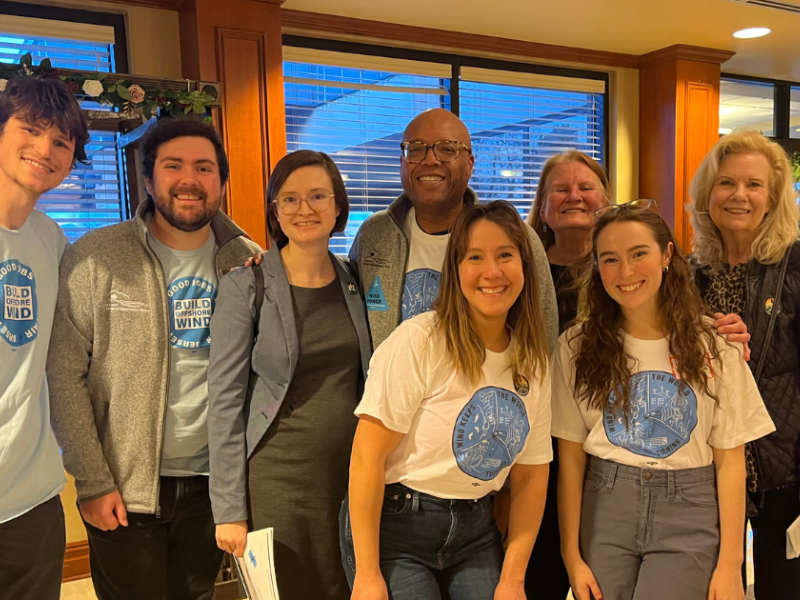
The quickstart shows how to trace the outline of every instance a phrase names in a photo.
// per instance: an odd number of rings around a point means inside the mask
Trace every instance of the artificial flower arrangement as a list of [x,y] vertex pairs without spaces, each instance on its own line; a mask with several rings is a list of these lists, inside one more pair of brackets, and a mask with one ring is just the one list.
[[63,74],[52,66],[49,58],[42,59],[39,65],[33,65],[31,53],[22,55],[18,64],[0,63],[0,93],[4,90],[9,79],[22,76],[35,76],[44,78],[59,77],[80,100],[89,100],[116,108],[124,113],[135,113],[140,111],[147,120],[156,115],[173,117],[182,114],[192,113],[204,116],[207,121],[212,120],[207,110],[214,102],[213,97],[201,91],[158,89],[125,80],[107,81],[107,73],[74,72],[70,74]]

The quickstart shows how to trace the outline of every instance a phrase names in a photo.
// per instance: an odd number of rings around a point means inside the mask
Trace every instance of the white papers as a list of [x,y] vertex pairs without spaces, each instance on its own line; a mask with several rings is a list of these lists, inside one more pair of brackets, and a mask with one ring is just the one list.
[[234,556],[239,574],[249,600],[279,600],[274,564],[273,539],[273,528],[268,528],[248,533],[244,555],[241,559]]
[[787,544],[786,553],[787,559],[793,559],[800,556],[800,517],[797,518],[787,530]]

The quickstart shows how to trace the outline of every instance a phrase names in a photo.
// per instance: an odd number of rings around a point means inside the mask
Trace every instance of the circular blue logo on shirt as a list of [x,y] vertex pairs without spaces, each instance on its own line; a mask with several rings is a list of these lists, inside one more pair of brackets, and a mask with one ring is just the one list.
[[33,271],[25,265],[14,259],[0,263],[0,294],[2,298],[2,315],[0,315],[0,338],[13,347],[20,347],[29,343],[36,339],[38,335],[38,306],[35,277]]
[[453,434],[453,448],[459,468],[469,476],[485,481],[493,480],[502,469],[512,465],[515,458],[523,448],[530,430],[526,407],[520,397],[505,389],[497,387],[486,387],[477,391],[459,414]]
[[630,406],[627,429],[622,411],[616,411],[616,417],[611,409],[617,400],[616,394],[612,391],[603,413],[604,427],[608,440],[616,446],[624,448],[638,455],[655,458],[667,458],[689,442],[692,433],[698,422],[696,394],[688,384],[680,385],[681,381],[668,372],[660,371],[643,371],[632,375],[630,382]]
[[210,346],[210,319],[213,313],[217,291],[213,284],[204,279],[193,277],[185,277],[173,281],[168,287],[168,294],[170,313],[170,342],[174,348],[193,349],[206,348]]
[[416,315],[430,310],[434,301],[438,295],[440,287],[440,273],[434,270],[422,268],[407,273],[405,279],[401,313],[403,321]]

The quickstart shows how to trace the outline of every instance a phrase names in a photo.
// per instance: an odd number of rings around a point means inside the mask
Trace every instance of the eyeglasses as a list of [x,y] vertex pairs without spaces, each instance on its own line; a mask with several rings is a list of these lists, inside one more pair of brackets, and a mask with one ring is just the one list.
[[451,162],[457,158],[461,150],[465,150],[469,155],[472,151],[463,143],[459,141],[447,140],[440,140],[431,145],[426,144],[418,141],[404,142],[400,144],[402,156],[407,163],[419,163],[423,161],[427,155],[428,150],[432,149],[436,159],[441,162]]
[[621,204],[614,204],[602,207],[598,209],[594,212],[596,220],[602,216],[615,213],[616,211],[623,210],[630,212],[643,212],[648,210],[652,207],[657,207],[656,201],[652,199],[637,199]]
[[304,198],[296,195],[289,195],[279,196],[276,201],[278,207],[281,213],[288,216],[296,214],[299,211],[303,201],[307,202],[310,209],[315,212],[323,212],[329,207],[334,194],[326,191],[317,191],[311,193]]

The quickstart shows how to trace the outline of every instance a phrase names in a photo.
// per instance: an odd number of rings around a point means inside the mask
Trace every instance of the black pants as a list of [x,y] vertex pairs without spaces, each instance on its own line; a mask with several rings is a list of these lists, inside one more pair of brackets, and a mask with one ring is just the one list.
[[60,499],[56,496],[15,519],[0,524],[0,600],[59,600],[66,542],[64,515]]
[[90,564],[95,591],[99,600],[209,600],[214,598],[214,586],[224,553],[216,547],[215,530],[208,490],[208,478],[204,476],[191,477],[162,477],[160,496],[161,516],[128,513],[129,526],[110,531],[101,531],[86,523],[90,552]]
[[800,558],[790,560],[786,559],[786,530],[800,514],[800,487],[794,486],[787,489],[771,491],[763,493],[751,493],[750,497],[758,509],[758,515],[750,519],[753,535],[753,555],[755,586],[755,599],[760,600],[800,600]]
[[550,467],[548,486],[545,508],[541,525],[533,551],[527,569],[525,585],[526,594],[529,599],[544,600],[565,600],[570,588],[568,574],[561,557],[560,538],[557,511],[557,488],[558,466],[557,444],[554,439],[554,455]]

